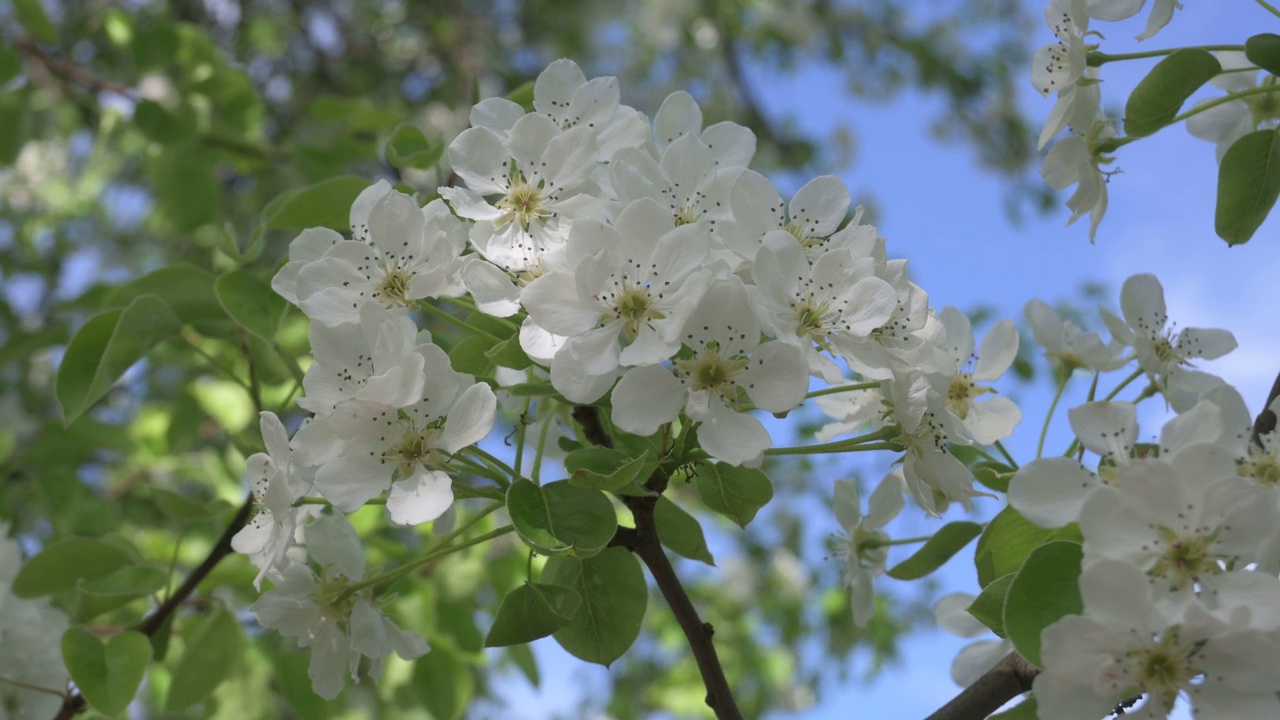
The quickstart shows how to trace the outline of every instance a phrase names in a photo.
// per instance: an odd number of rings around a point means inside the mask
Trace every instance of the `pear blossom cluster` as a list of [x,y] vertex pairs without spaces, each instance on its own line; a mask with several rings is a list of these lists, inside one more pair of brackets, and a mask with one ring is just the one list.
[[[272,287],[310,318],[313,357],[298,404],[309,415],[291,438],[278,416],[260,416],[265,449],[246,463],[259,511],[233,543],[272,585],[253,608],[260,621],[312,651],[310,675],[317,693],[332,698],[363,671],[376,677],[387,654],[415,658],[428,651],[425,641],[389,620],[365,570],[359,539],[343,515],[377,500],[396,524],[414,526],[440,518],[453,503],[458,456],[491,433],[499,401],[511,408],[516,384],[550,385],[528,419],[562,435],[560,405],[601,404],[613,429],[646,437],[678,427],[695,437],[701,461],[756,467],[775,443],[760,414],[786,415],[809,400],[833,420],[816,434],[830,452],[859,448],[893,451],[896,458],[863,511],[854,480],[834,484],[834,505],[854,619],[863,626],[875,612],[873,580],[884,573],[891,541],[885,526],[904,509],[906,495],[931,516],[983,495],[956,449],[984,454],[1014,432],[1022,411],[994,387],[1017,357],[1020,335],[1010,319],[992,323],[979,342],[964,312],[933,305],[862,214],[839,179],[824,175],[787,198],[750,167],[756,140],[748,129],[726,122],[704,126],[701,110],[688,93],[672,93],[651,119],[622,103],[615,78],[588,79],[573,62],[561,59],[538,76],[531,110],[499,97],[481,102],[448,150],[453,181],[425,206],[381,181],[361,193],[351,209],[351,236],[316,228],[298,235]],[[1163,289],[1152,275],[1134,275],[1122,288],[1119,314],[1102,311],[1107,341],[1033,300],[1024,312],[1036,341],[1063,371],[1113,372],[1128,367],[1176,412],[1155,449],[1140,445],[1133,403],[1090,402],[1068,413],[1079,447],[1097,457],[1088,465],[1075,455],[1037,459],[1017,469],[1009,485],[1009,504],[1042,528],[1078,525],[1084,538],[1083,613],[1048,629],[1037,695],[1061,704],[1040,717],[1082,717],[1143,693],[1154,717],[1187,695],[1206,718],[1234,701],[1270,711],[1280,679],[1228,669],[1247,652],[1270,658],[1280,627],[1280,602],[1280,439],[1251,439],[1247,409],[1231,387],[1196,366],[1235,349],[1229,331],[1178,327],[1167,318]],[[1042,144],[1069,127],[1049,156],[1104,138],[1106,122],[1078,130],[1097,116],[1096,82],[1083,60],[1088,21],[1136,13],[1143,3],[1055,3],[1051,20],[1060,43],[1042,53],[1036,82],[1060,97]],[[533,365],[481,380],[457,371],[418,319],[443,301],[502,319]],[[955,677],[972,680],[1008,646],[988,641],[968,649]],[[938,607],[940,622],[969,637],[978,633],[960,614],[969,601],[957,595]],[[1077,214],[1105,209],[1105,186],[1078,189]],[[1059,156],[1057,182],[1097,171],[1091,155],[1087,164]],[[1109,584],[1139,578],[1120,593]]]
[[1026,313],[1049,358],[1067,368],[1107,372],[1131,363],[1177,415],[1164,425],[1156,442],[1141,443],[1134,402],[1091,401],[1067,413],[1081,453],[1037,459],[1020,467],[1009,482],[1008,503],[1024,517],[1047,530],[1075,524],[1083,538],[1083,568],[1079,583],[1085,611],[1064,617],[1043,631],[1042,671],[1033,684],[1040,719],[1103,717],[1122,702],[1140,704],[1127,712],[1146,717],[1166,717],[1180,701],[1188,701],[1196,718],[1275,717],[1280,710],[1275,691],[1280,687],[1280,503],[1280,437],[1274,432],[1254,434],[1252,417],[1239,393],[1219,378],[1192,367],[1198,360],[1219,357],[1235,348],[1234,338],[1224,330],[1188,328],[1175,332],[1166,315],[1163,290],[1153,275],[1134,275],[1121,288],[1122,317],[1102,309],[1102,320],[1113,336],[1108,342],[1061,319],[1045,303],[1030,302]]
[[[248,457],[244,476],[253,493],[257,511],[231,543],[259,569],[255,586],[268,579],[272,586],[252,608],[259,621],[311,649],[310,677],[317,695],[335,698],[345,685],[344,672],[358,680],[362,658],[368,658],[367,674],[376,678],[386,655],[393,652],[408,660],[428,652],[425,640],[388,620],[370,589],[346,590],[363,579],[363,552],[358,538],[343,516],[382,496],[391,523],[413,527],[444,515],[454,501],[452,456],[486,437],[495,424],[497,398],[488,385],[453,369],[449,357],[410,315],[416,303],[432,298],[460,296],[466,230],[441,199],[423,206],[381,180],[361,193],[350,210],[351,238],[319,227],[302,232],[291,244],[289,260],[273,279],[272,287],[309,317],[313,359],[302,381],[304,394],[296,404],[309,414],[292,438],[276,413],[261,412],[260,427],[266,451]],[[338,514],[322,514],[325,504]]]
[[[1116,118],[1109,117],[1101,107],[1099,68],[1089,66],[1087,54],[1099,45],[1086,43],[1088,38],[1103,36],[1095,29],[1090,28],[1091,21],[1116,22],[1133,17],[1143,10],[1147,0],[1050,0],[1044,12],[1046,23],[1054,35],[1054,42],[1041,47],[1032,57],[1031,84],[1044,97],[1055,96],[1055,102],[1038,138],[1038,148],[1043,150],[1050,141],[1067,131],[1046,153],[1041,169],[1041,178],[1056,191],[1076,186],[1066,205],[1072,212],[1068,225],[1086,215],[1090,216],[1090,240],[1094,239],[1107,208],[1107,179],[1110,173],[1100,168],[1114,159],[1109,154],[1117,137],[1115,128]],[[1233,140],[1248,130],[1232,136],[1243,124],[1240,113],[1245,104],[1241,100],[1238,107],[1219,111],[1213,120],[1204,119],[1193,133],[1219,143]],[[1139,40],[1148,39],[1169,23],[1175,10],[1182,6],[1174,0],[1153,0],[1145,30],[1135,37]],[[1214,83],[1227,82],[1229,91],[1245,80],[1233,75],[1226,75]]]

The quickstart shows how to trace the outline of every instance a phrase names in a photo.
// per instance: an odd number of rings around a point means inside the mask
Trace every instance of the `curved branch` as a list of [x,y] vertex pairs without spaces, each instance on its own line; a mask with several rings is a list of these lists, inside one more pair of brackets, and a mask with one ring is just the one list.
[[[194,592],[196,588],[210,573],[223,557],[233,552],[231,545],[232,538],[243,528],[254,505],[254,500],[252,495],[247,498],[203,561],[191,572],[180,586],[155,610],[146,617],[137,627],[137,631],[149,637],[156,633],[179,606]],[[84,710],[86,706],[86,702],[81,694],[75,693],[67,698],[54,720],[69,720]]]
[[1270,410],[1270,406],[1280,395],[1280,375],[1278,375],[1270,391],[1262,410],[1258,415],[1253,425],[1251,439],[1253,443],[1261,447],[1261,435],[1274,431],[1277,425],[1277,418],[1276,413]]
[[[619,527],[609,545],[626,548],[638,557],[648,568],[688,641],[707,691],[705,701],[719,720],[742,720],[743,716],[737,705],[712,640],[714,627],[701,619],[660,543],[656,527],[655,510],[658,499],[667,487],[669,476],[659,467],[643,486],[653,494],[638,496],[623,496],[623,502],[633,514],[636,528]],[[576,406],[572,415],[583,427],[585,436],[596,445],[612,447],[611,439],[600,421],[598,409],[592,406]]]
[[990,670],[940,709],[929,716],[926,720],[982,720],[1018,695],[1031,690],[1033,680],[1040,671],[1015,651],[1007,655]]

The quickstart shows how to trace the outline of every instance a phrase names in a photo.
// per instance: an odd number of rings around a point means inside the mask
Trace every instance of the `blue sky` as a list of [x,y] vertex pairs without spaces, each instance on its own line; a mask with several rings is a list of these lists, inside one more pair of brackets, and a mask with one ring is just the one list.
[[[1273,276],[1280,267],[1280,221],[1273,215],[1246,246],[1231,248],[1215,236],[1213,222],[1217,168],[1212,145],[1191,137],[1181,125],[1169,128],[1120,150],[1109,185],[1110,206],[1094,244],[1089,243],[1087,218],[1066,228],[1067,209],[1012,225],[1002,206],[1004,188],[995,176],[979,172],[968,147],[938,145],[928,131],[940,105],[936,99],[910,93],[887,105],[856,105],[844,99],[841,77],[810,68],[793,76],[773,76],[757,70],[749,74],[769,112],[793,116],[808,133],[827,137],[837,122],[851,119],[858,139],[857,163],[840,174],[855,194],[874,194],[891,255],[910,258],[914,279],[928,291],[933,305],[994,306],[999,316],[1020,319],[1022,306],[1033,297],[1050,302],[1075,298],[1082,282],[1105,282],[1114,307],[1124,278],[1139,272],[1154,272],[1164,284],[1170,319],[1180,326],[1222,327],[1236,334],[1239,350],[1203,367],[1236,385],[1256,413],[1280,367],[1280,324],[1274,315]],[[872,686],[850,684],[828,693],[808,711],[792,716],[807,720],[924,717],[959,692],[948,676],[951,659],[968,642],[937,630],[920,632],[902,642],[902,663],[884,672]],[[1131,39],[1145,27],[1146,12],[1123,22],[1091,26],[1105,35],[1103,50],[1113,53],[1202,44],[1239,43],[1255,32],[1277,31],[1280,21],[1249,0],[1222,0],[1218,2],[1188,2],[1159,35],[1141,44]],[[1025,420],[1008,446],[1019,459],[1034,456],[1035,435],[1048,407],[1050,390],[1040,387],[1017,394]],[[1128,93],[1155,63],[1155,59],[1109,64],[1103,70],[1103,105],[1120,113]],[[568,710],[563,683],[554,679],[535,695],[518,680],[506,689],[520,707]],[[943,592],[978,590],[970,559],[963,553],[939,573]],[[1033,91],[1028,80],[1020,100],[1029,118],[1044,118],[1053,104]],[[1158,403],[1149,403],[1141,414],[1143,440],[1155,437],[1165,413]],[[544,666],[576,663],[547,640],[536,645]],[[909,507],[895,536],[914,535],[929,524]],[[1050,436],[1049,447],[1058,447],[1068,437],[1062,416]],[[1076,379],[1062,407],[1068,407],[1073,389],[1082,399],[1088,380]],[[1038,28],[1035,46],[1050,42],[1050,31]],[[1045,2],[1027,2],[1031,12],[1040,18]],[[816,572],[814,582],[829,582],[835,573]],[[988,500],[982,515],[993,514],[1000,506]],[[895,561],[912,550],[900,548]],[[1218,94],[1210,88],[1196,97]]]

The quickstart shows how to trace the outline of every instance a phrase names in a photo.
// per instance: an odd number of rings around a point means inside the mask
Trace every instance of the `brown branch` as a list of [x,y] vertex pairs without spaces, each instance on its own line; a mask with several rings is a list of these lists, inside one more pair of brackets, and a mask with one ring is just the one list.
[[108,92],[127,97],[136,98],[137,94],[133,88],[125,84],[100,78],[84,69],[50,54],[43,49],[32,38],[24,37],[16,41],[16,45],[25,55],[36,61],[55,77],[84,87],[94,92]]
[[[157,608],[138,625],[137,631],[149,637],[153,636],[173,613],[195,590],[225,556],[232,553],[231,540],[244,526],[253,507],[254,500],[251,495],[244,502],[204,560],[191,572],[180,586]],[[87,703],[80,693],[75,693],[65,700],[55,720],[69,720],[84,710]]]
[[[741,720],[743,716],[737,705],[712,641],[714,630],[711,624],[702,621],[661,545],[656,528],[655,511],[657,502],[669,481],[668,474],[659,467],[644,485],[652,494],[640,496],[622,496],[623,502],[633,514],[636,528],[619,527],[609,545],[626,548],[638,557],[648,568],[688,641],[707,691],[705,701],[719,720]],[[576,406],[573,412],[574,418],[582,425],[586,437],[598,446],[612,447],[612,441],[600,421],[598,408],[591,406]]]
[[1041,672],[1015,651],[1007,655],[990,670],[940,709],[925,720],[983,720],[1010,700],[1032,689],[1033,678]]
[[1278,375],[1270,391],[1262,410],[1258,415],[1253,425],[1251,439],[1253,443],[1261,447],[1261,435],[1274,431],[1277,425],[1277,418],[1276,413],[1270,410],[1270,406],[1280,395],[1280,375]]

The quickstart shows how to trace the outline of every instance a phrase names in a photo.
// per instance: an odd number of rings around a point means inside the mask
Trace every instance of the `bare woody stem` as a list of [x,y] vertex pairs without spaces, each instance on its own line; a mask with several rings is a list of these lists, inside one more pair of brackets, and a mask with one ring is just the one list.
[[[232,553],[231,540],[244,526],[253,507],[253,497],[249,496],[243,503],[207,556],[187,577],[181,585],[157,608],[139,623],[137,631],[149,637],[155,634],[180,605],[181,606],[223,558]],[[76,692],[65,700],[54,720],[69,720],[84,710],[86,703],[82,695]]]
[[1040,671],[1017,653],[1013,652],[1007,655],[989,671],[936,712],[925,720],[983,720],[1010,700],[1031,689],[1033,680]]
[[[714,627],[701,619],[660,543],[656,528],[655,507],[669,480],[668,474],[659,468],[644,485],[653,494],[642,496],[623,496],[623,502],[633,513],[635,528],[619,527],[610,545],[625,548],[637,556],[648,568],[688,641],[707,691],[705,701],[719,720],[742,720],[743,716],[737,705],[712,640]],[[604,447],[612,447],[611,439],[600,421],[597,407],[590,406],[576,406],[572,416],[582,425],[587,440]]]

